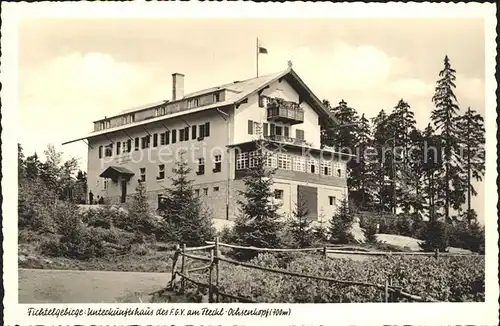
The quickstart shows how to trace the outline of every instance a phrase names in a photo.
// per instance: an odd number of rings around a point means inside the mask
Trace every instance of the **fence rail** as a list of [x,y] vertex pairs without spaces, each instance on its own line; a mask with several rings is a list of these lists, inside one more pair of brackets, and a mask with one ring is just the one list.
[[[436,256],[437,253],[407,252],[395,252],[357,251],[347,251],[339,250],[344,247],[336,247],[333,249],[327,247],[317,248],[284,249],[268,248],[247,247],[222,243],[216,238],[215,242],[207,242],[208,246],[192,247],[188,248],[184,245],[181,247],[176,245],[176,250],[174,256],[172,270],[172,278],[167,287],[174,288],[177,276],[181,277],[181,291],[185,290],[185,282],[188,281],[202,288],[208,288],[209,292],[209,302],[219,302],[220,297],[225,297],[242,302],[256,302],[251,299],[219,291],[220,283],[219,262],[226,263],[273,273],[340,284],[347,286],[356,286],[373,287],[378,289],[384,291],[385,302],[393,301],[396,298],[405,298],[413,301],[424,302],[439,302],[431,297],[426,298],[409,293],[397,286],[392,285],[391,280],[387,280],[384,284],[380,284],[357,281],[343,280],[326,277],[311,275],[279,269],[270,268],[242,262],[226,258],[220,255],[220,247],[247,250],[253,250],[263,252],[313,252],[321,251],[326,257],[328,253],[339,254],[372,255],[382,255],[386,256],[395,255],[409,255],[414,254],[428,256]],[[207,284],[196,281],[189,276],[190,273],[204,270],[210,271],[208,277],[209,283]],[[210,264],[188,270],[187,271],[185,259],[187,258],[208,262]],[[206,250],[210,248],[210,257],[206,257],[185,253],[195,251]],[[177,271],[178,259],[181,258],[181,272]],[[448,254],[453,255],[463,256],[466,254]],[[345,247],[351,249],[354,247]]]

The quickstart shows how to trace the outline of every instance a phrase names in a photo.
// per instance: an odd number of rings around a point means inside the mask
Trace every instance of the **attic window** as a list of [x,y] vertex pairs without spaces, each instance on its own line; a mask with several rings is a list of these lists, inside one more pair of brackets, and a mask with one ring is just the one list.
[[220,100],[220,93],[215,93],[213,96],[213,101],[215,102],[219,102]]

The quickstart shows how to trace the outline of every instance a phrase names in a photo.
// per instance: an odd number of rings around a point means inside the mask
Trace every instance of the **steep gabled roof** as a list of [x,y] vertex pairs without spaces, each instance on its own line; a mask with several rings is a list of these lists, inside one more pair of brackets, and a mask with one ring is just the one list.
[[[230,105],[237,105],[243,102],[250,96],[258,92],[263,90],[276,81],[284,79],[289,82],[292,86],[299,94],[300,100],[306,102],[315,110],[325,123],[339,124],[333,115],[314,94],[292,68],[286,70],[278,73],[258,77],[242,81],[235,82],[214,87],[188,94],[181,99],[183,101],[190,98],[213,92],[223,89],[229,90],[224,101],[200,107],[164,115],[119,126],[90,133],[86,136],[63,143],[66,144],[126,129],[181,116],[197,112],[224,107]],[[152,105],[122,111],[119,115],[135,112],[151,108],[166,102],[165,100]]]

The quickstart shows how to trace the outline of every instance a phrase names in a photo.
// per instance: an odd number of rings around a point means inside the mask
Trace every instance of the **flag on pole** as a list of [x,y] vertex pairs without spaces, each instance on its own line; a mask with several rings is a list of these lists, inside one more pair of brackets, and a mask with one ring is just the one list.
[[258,53],[261,54],[268,54],[267,48],[264,46],[260,40],[259,39],[257,43],[258,49]]

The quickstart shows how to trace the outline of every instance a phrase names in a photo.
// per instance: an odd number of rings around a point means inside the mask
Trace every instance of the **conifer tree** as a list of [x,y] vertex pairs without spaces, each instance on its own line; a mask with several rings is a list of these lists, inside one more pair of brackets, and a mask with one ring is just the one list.
[[410,105],[402,99],[401,99],[395,107],[389,118],[388,124],[393,135],[394,157],[395,161],[392,167],[391,173],[393,180],[395,207],[401,207],[407,215],[410,209],[410,204],[415,194],[413,185],[415,178],[410,168],[409,161],[409,156],[408,152],[411,145],[410,140],[410,134],[415,128],[416,122],[414,118],[414,114],[411,110]]
[[392,169],[391,168],[391,159],[390,155],[387,155],[387,142],[392,137],[390,129],[388,116],[384,110],[381,110],[375,118],[373,118],[373,147],[377,153],[377,157],[375,161],[372,169],[374,176],[374,186],[375,194],[377,195],[379,211],[388,211],[393,206],[393,202],[391,176]]
[[458,172],[460,162],[457,153],[457,147],[458,131],[456,123],[459,109],[457,98],[454,93],[456,76],[456,71],[452,68],[448,56],[445,56],[444,63],[444,67],[439,73],[440,78],[437,82],[434,95],[432,100],[436,108],[432,111],[431,120],[435,128],[439,132],[444,153],[443,161],[444,173],[442,180],[439,185],[440,189],[439,194],[443,197],[444,203],[444,214],[446,221],[450,222],[450,207],[452,203],[452,176]]
[[291,217],[288,222],[289,232],[292,238],[293,247],[298,248],[304,248],[309,247],[313,244],[314,236],[313,231],[311,227],[311,220],[307,218],[308,211],[307,206],[307,202],[302,196],[298,196],[298,199],[296,203]]
[[172,170],[173,174],[170,178],[172,184],[170,188],[166,189],[165,196],[165,208],[161,214],[163,217],[163,235],[166,239],[189,246],[196,246],[204,244],[207,241],[212,241],[215,236],[215,230],[208,212],[203,206],[198,196],[195,195],[193,190],[192,181],[189,177],[191,169],[184,158],[185,152],[181,152],[177,161]]
[[[250,246],[266,248],[276,248],[280,246],[279,232],[282,226],[281,217],[278,211],[279,205],[273,201],[273,193],[272,188],[274,170],[266,166],[267,158],[269,154],[260,149],[258,155],[254,156],[253,167],[248,170],[249,174],[244,180],[245,189],[238,193],[244,198],[238,201],[240,208],[240,213],[235,222],[234,228],[235,240],[237,244],[244,246]],[[254,257],[257,253],[245,251],[236,253],[240,258],[247,259]],[[257,143],[262,144],[262,140]]]
[[356,152],[354,153],[356,156],[355,162],[351,162],[351,186],[349,194],[349,198],[354,201],[357,206],[361,209],[365,209],[371,205],[371,185],[373,181],[373,175],[371,172],[372,163],[369,151],[372,142],[370,121],[368,120],[363,113],[358,123],[356,133],[357,137],[355,146]]
[[465,181],[467,197],[467,220],[470,222],[474,220],[475,216],[471,206],[471,197],[477,195],[477,193],[472,184],[472,180],[478,182],[482,181],[485,171],[485,152],[484,148],[485,142],[485,135],[484,120],[481,115],[469,107],[465,114],[459,117],[457,125],[459,134],[460,152],[460,156],[464,165],[464,169],[460,175]]
[[343,199],[340,204],[336,212],[333,216],[330,221],[329,229],[330,237],[330,241],[335,244],[345,244],[354,242],[354,238],[350,232],[354,221],[354,217],[350,208],[347,200]]

